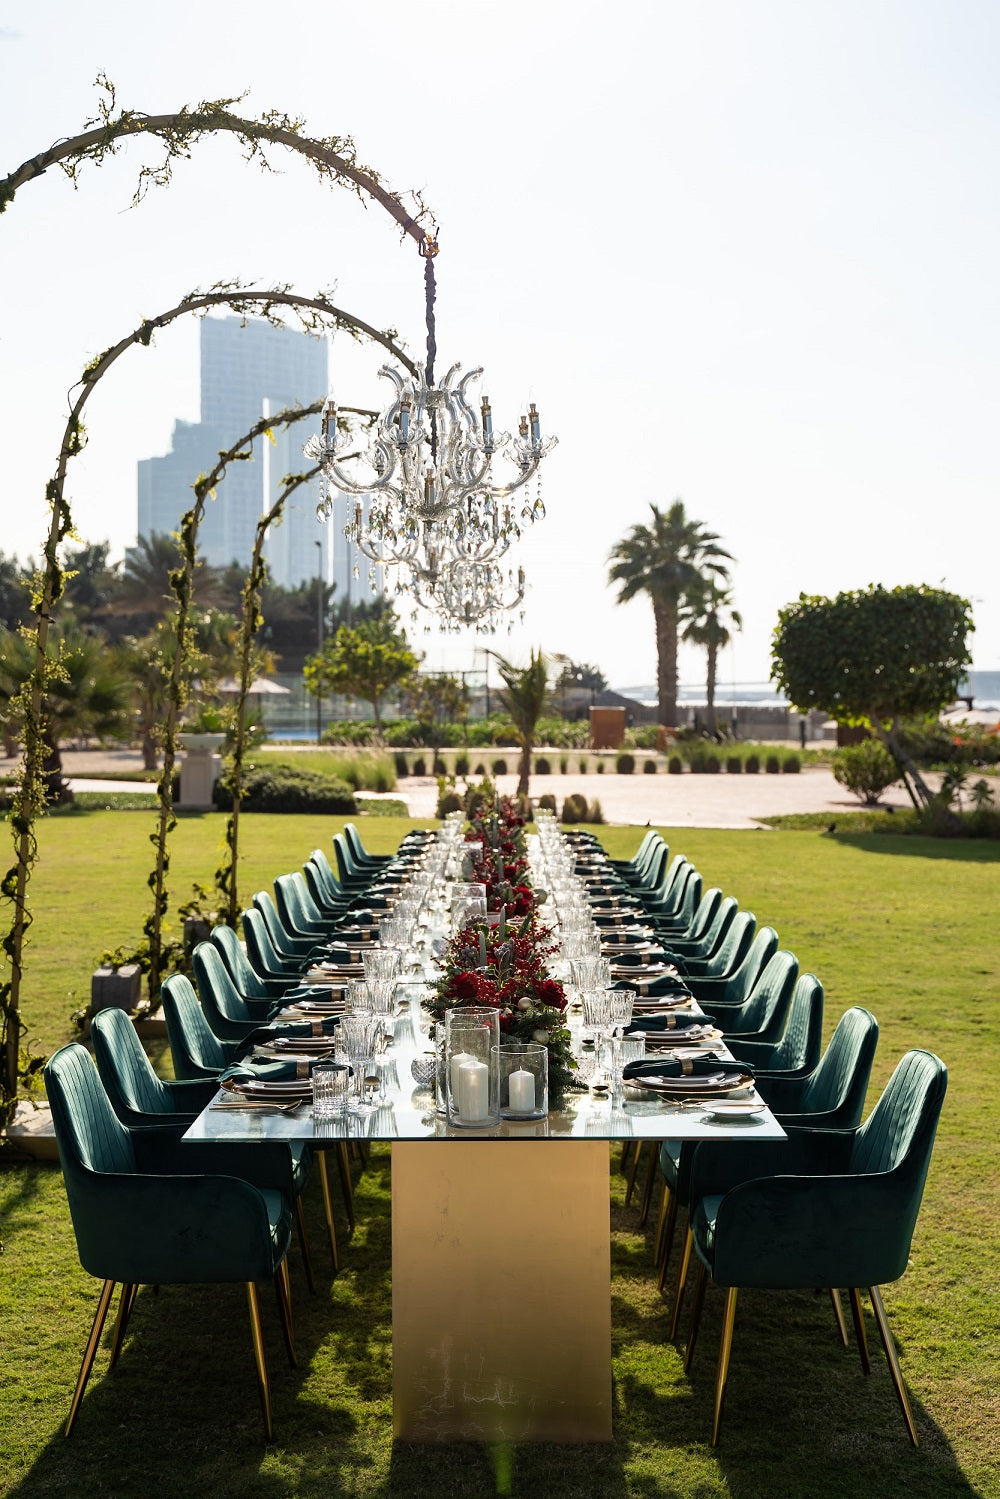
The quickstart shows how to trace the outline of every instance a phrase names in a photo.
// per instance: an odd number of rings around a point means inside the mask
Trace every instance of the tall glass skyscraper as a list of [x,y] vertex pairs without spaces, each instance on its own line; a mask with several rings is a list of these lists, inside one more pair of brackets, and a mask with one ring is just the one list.
[[[326,340],[264,322],[233,318],[203,319],[200,326],[200,422],[176,422],[169,454],[138,461],[138,534],[173,533],[193,499],[191,484],[216,461],[218,452],[229,447],[265,414],[323,398],[328,388]],[[199,536],[199,550],[211,565],[249,564],[257,520],[278,495],[281,478],[308,465],[301,449],[311,432],[318,429],[318,418],[276,433],[275,447],[259,438],[252,461],[232,463],[213,500],[208,501]],[[293,587],[321,572],[328,578],[327,525],[317,523],[318,482],[298,489],[288,503],[283,523],[271,534],[267,557],[274,582]]]

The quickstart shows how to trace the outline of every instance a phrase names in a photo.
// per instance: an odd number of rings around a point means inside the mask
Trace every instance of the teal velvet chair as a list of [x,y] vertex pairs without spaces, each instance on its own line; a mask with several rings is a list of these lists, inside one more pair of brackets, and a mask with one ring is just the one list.
[[280,977],[266,977],[259,973],[250,961],[235,931],[229,926],[223,924],[213,927],[209,939],[218,950],[238,992],[246,998],[269,1002],[285,1001],[289,992],[299,986],[296,978]]
[[[129,1133],[116,1117],[88,1052],[75,1042],[57,1051],[47,1062],[44,1075],[79,1255],[83,1269],[103,1282],[65,1427],[67,1437],[72,1432],[92,1368],[116,1285],[122,1288],[111,1351],[111,1368],[118,1362],[134,1299],[141,1285],[237,1282],[245,1284],[266,1441],[273,1441],[273,1416],[256,1283],[274,1281],[289,1362],[295,1364],[286,1255],[291,1238],[292,1206],[284,1194],[219,1172],[212,1164],[214,1146],[184,1146],[160,1131]],[[169,1403],[169,1380],[160,1399]]]
[[[91,1032],[98,1072],[114,1112],[127,1129],[172,1129],[179,1138],[218,1092],[218,1078],[166,1083],[157,1076],[127,1015],[118,1008],[101,1010],[92,1020]],[[232,1174],[266,1186],[277,1185],[293,1200],[304,1266],[310,1291],[315,1289],[301,1198],[311,1170],[312,1152],[307,1144],[295,1143],[279,1147],[279,1175],[275,1181],[273,1161],[268,1157],[263,1178],[258,1173],[259,1164],[255,1145],[221,1144],[218,1149]],[[198,1156],[187,1156],[189,1170],[198,1164]],[[174,979],[174,994],[178,988],[178,979]]]
[[756,931],[756,918],[753,911],[736,911],[722,939],[713,949],[709,957],[702,959],[685,957],[685,973],[698,977],[713,978],[725,977],[736,969],[748,953]]
[[[823,1055],[811,1072],[804,1076],[785,1076],[775,1073],[755,1073],[755,1087],[785,1129],[855,1129],[860,1122],[878,1039],[878,1024],[873,1014],[856,1006],[843,1014]],[[695,1144],[668,1141],[661,1147],[660,1166],[665,1184],[666,1221],[660,1248],[661,1256],[660,1286],[662,1290],[678,1205],[690,1205],[690,1178]],[[671,1338],[676,1336],[682,1298],[693,1246],[689,1225],[678,1271],[670,1331]]]
[[[194,988],[184,975],[173,975],[162,985],[161,998],[175,1074],[180,1077],[210,1078],[216,1084],[221,1071],[242,1055],[252,1043],[225,1043],[216,1036],[209,1026]],[[324,1147],[314,1146],[323,1197],[332,1262],[335,1270],[339,1270],[340,1260]],[[346,1145],[337,1141],[337,1158],[350,1230],[355,1228],[353,1189]],[[305,1233],[300,1221],[300,1236]],[[308,1253],[305,1249],[304,1256],[308,1263]]]
[[297,871],[276,877],[274,881],[275,903],[284,928],[295,935],[312,936],[316,942],[331,941],[334,936],[335,921],[316,907],[310,895],[303,874]]
[[262,913],[257,908],[250,908],[242,913],[242,923],[248,961],[255,972],[268,983],[285,984],[287,990],[301,987],[303,982],[302,976],[306,966],[305,960],[299,957],[280,953],[275,946]]
[[237,1059],[241,1048],[237,1042],[224,1042],[213,1032],[206,1019],[194,987],[185,975],[174,974],[165,980],[161,990],[161,1006],[164,1016],[175,1077],[184,1080],[195,1079],[216,1082],[221,1071]]
[[717,1444],[729,1367],[738,1292],[741,1287],[848,1289],[863,1371],[871,1371],[859,1292],[866,1288],[910,1441],[918,1446],[918,1437],[879,1288],[899,1278],[906,1268],[947,1083],[947,1070],[938,1057],[924,1050],[912,1050],[901,1059],[868,1119],[855,1131],[797,1130],[786,1141],[742,1146],[733,1142],[700,1144],[694,1154],[691,1176],[691,1226],[699,1267],[685,1367],[691,1368],[707,1279],[725,1289],[725,1310],[716,1378],[712,1442]]
[[[776,1043],[784,1033],[799,970],[798,958],[786,949],[772,953],[754,978],[745,999],[735,1004],[711,1003],[701,1000],[701,1008],[723,1031],[726,1038],[742,1038],[759,1043]],[[752,970],[753,948],[745,966]],[[764,928],[758,937],[762,937],[772,929]]]
[[648,872],[654,850],[660,846],[668,848],[660,833],[651,829],[645,834],[635,855],[629,859],[609,859],[608,863],[625,880],[630,883],[641,883]]
[[[742,1005],[749,996],[758,977],[771,957],[778,949],[778,934],[773,927],[765,926],[756,931],[748,949],[739,964],[720,976],[695,975],[689,971],[684,975],[688,986],[701,1005],[714,1015],[718,1015],[718,1007],[724,1005],[735,1006]],[[734,928],[740,920],[737,916]]]
[[[701,963],[714,956],[724,940],[739,909],[738,901],[732,896],[723,897],[718,887],[713,887],[703,896],[701,905],[689,933],[683,935],[671,934],[664,944],[670,957],[682,969],[689,963]],[[707,902],[711,902],[711,914],[706,923],[703,914]]]
[[820,1060],[824,1007],[824,988],[814,974],[803,974],[797,979],[788,1011],[785,1029],[777,1041],[759,1041],[750,1036],[731,1034],[726,1037],[727,1047],[736,1059],[750,1063],[760,1075],[803,1076],[817,1066]]

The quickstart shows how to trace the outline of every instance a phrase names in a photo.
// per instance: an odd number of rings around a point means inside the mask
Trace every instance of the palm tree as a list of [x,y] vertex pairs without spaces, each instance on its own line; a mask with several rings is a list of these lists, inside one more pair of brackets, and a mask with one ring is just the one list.
[[658,722],[673,727],[677,714],[677,659],[679,626],[682,607],[708,579],[729,580],[725,563],[733,558],[719,544],[719,537],[700,522],[687,516],[682,500],[676,500],[665,514],[651,503],[652,520],[650,525],[636,524],[613,548],[609,556],[609,583],[620,585],[617,601],[624,604],[641,593],[648,593],[653,607],[657,654]]
[[682,637],[686,641],[705,648],[707,653],[706,682],[706,714],[708,731],[715,735],[716,725],[714,702],[719,651],[729,644],[732,637],[729,625],[741,630],[743,622],[739,612],[732,607],[732,589],[716,577],[706,579],[701,589],[689,599],[686,610],[688,617]]
[[[161,533],[138,537],[136,545],[127,552],[111,596],[110,613],[129,617],[133,630],[151,630],[160,618],[174,610],[176,601],[169,582],[169,575],[183,564],[176,535]],[[198,606],[204,610],[226,604],[226,591],[221,571],[198,559],[195,569],[194,588]]]
[[528,797],[531,761],[537,724],[545,706],[547,694],[547,662],[542,652],[532,650],[527,667],[519,667],[494,651],[489,653],[496,662],[506,689],[502,699],[514,725],[521,748],[518,783],[515,794],[519,797]]
[[[102,736],[127,732],[129,683],[102,639],[86,633],[70,621],[49,637],[58,643],[57,668],[47,682],[42,712],[45,754],[42,772],[45,784],[45,801],[51,805],[70,802],[74,795],[62,775],[61,743],[64,739],[84,735]],[[6,727],[19,732],[23,727],[20,694],[32,671],[34,646],[18,633],[0,631],[0,711]]]

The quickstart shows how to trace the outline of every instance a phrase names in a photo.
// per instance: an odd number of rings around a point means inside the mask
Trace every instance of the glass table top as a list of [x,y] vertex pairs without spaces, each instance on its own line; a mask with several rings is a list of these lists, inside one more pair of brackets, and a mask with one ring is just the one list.
[[[603,1140],[699,1140],[731,1138],[772,1140],[784,1138],[784,1131],[767,1109],[751,1118],[732,1118],[711,1114],[711,1103],[688,1101],[680,1103],[626,1086],[622,1097],[598,1096],[585,1088],[570,1088],[545,1118],[535,1121],[506,1121],[484,1129],[450,1126],[444,1116],[436,1113],[433,1087],[421,1088],[413,1081],[410,1065],[414,1058],[428,1053],[432,1047],[420,1025],[422,985],[400,985],[398,1014],[393,1024],[394,1037],[382,1058],[387,1086],[387,1100],[366,1114],[329,1120],[315,1120],[308,1102],[286,1112],[232,1108],[232,1095],[220,1093],[183,1136],[186,1142],[251,1142],[257,1140],[321,1143],[352,1139],[394,1141],[473,1141],[482,1139]],[[578,1055],[581,1042],[579,1016],[570,1012],[568,1021]],[[226,1108],[215,1106],[225,1098]]]

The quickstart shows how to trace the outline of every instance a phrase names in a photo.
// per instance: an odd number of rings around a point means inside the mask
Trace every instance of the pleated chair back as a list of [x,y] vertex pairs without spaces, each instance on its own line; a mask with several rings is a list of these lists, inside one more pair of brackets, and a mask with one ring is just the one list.
[[[206,1019],[194,987],[185,975],[173,975],[163,983],[161,998],[175,1075],[179,1080],[212,1079],[231,1061],[236,1045],[225,1046],[211,1029]],[[230,929],[216,927],[216,931]]]
[[[686,961],[706,964],[720,949],[739,910],[737,898],[727,895],[717,902],[709,927],[700,938],[677,934],[668,938],[668,946]],[[703,903],[714,893],[710,890],[703,899]],[[752,937],[752,931],[746,945]]]
[[218,950],[238,992],[245,997],[257,999],[268,999],[272,997],[272,989],[262,976],[255,969],[248,959],[237,934],[232,928],[223,923],[211,929],[210,940]]
[[752,911],[739,911],[734,915],[723,940],[711,958],[706,961],[700,972],[701,977],[723,978],[735,972],[750,950],[756,928],[756,917]]
[[313,936],[317,941],[328,934],[332,924],[330,918],[317,908],[312,900],[303,873],[296,871],[275,877],[274,884],[276,906],[283,925],[288,931]]
[[[777,1043],[785,1029],[799,970],[798,960],[791,951],[783,950],[772,953],[753,981],[748,997],[736,1016],[728,1016],[720,1022],[728,1035],[752,1034],[755,1040],[764,1043]],[[755,938],[755,946],[760,953],[766,949],[764,944],[758,945]],[[774,929],[763,928],[758,938]],[[753,948],[746,962],[749,963],[754,954]]]
[[290,932],[285,926],[276,907],[273,897],[266,891],[259,891],[254,894],[252,902],[253,906],[262,916],[271,941],[276,950],[282,958],[292,957],[301,959],[309,956],[316,944],[316,937],[308,935],[304,936]]
[[311,852],[309,861],[317,872],[323,892],[328,902],[346,904],[350,898],[340,885],[324,850],[320,848],[316,848]]
[[280,954],[274,946],[264,918],[259,910],[253,908],[243,911],[242,921],[248,961],[264,979],[284,979],[290,985],[297,981],[302,971],[303,964],[301,958]]
[[240,1041],[245,1039],[263,1023],[254,1019],[236,988],[217,948],[210,941],[196,944],[192,954],[192,964],[203,1011],[210,1027],[217,1037],[224,1042]]
[[98,1071],[115,1113],[121,1118],[130,1114],[172,1114],[174,1106],[168,1091],[153,1069],[128,1015],[118,1008],[108,1008],[97,1013],[91,1021],[91,1034]]
[[[701,875],[694,866],[689,865],[683,876],[679,893],[679,900],[673,916],[667,919],[671,929],[676,928],[677,932],[686,934],[690,931],[702,898],[703,880]],[[658,926],[662,933],[664,927],[663,922],[658,922]]]
[[[711,887],[703,893],[692,918],[684,940],[691,943],[703,943],[709,936],[723,903],[722,893],[720,887]],[[737,908],[735,900],[733,900],[733,915]]]
[[44,1072],[46,1090],[52,1113],[53,1124],[83,1265],[91,1274],[104,1274],[102,1270],[92,1270],[83,1254],[83,1240],[77,1218],[77,1187],[84,1176],[135,1171],[136,1167],[131,1138],[116,1116],[100,1079],[93,1059],[80,1043],[72,1043],[58,1050],[47,1062]]
[[822,984],[814,974],[801,974],[795,985],[784,1033],[765,1065],[768,1072],[775,1072],[787,1075],[801,1075],[809,1072],[817,1066],[821,1056],[824,1006],[824,993]]
[[365,850],[359,830],[351,821],[344,824],[343,835],[347,840],[356,863],[361,868],[377,869],[392,861],[392,856],[384,855],[372,855]]
[[822,1128],[853,1129],[860,1122],[878,1040],[879,1028],[875,1016],[862,1007],[852,1007],[842,1016],[818,1065],[803,1084],[798,1111],[811,1116],[822,1115]]

